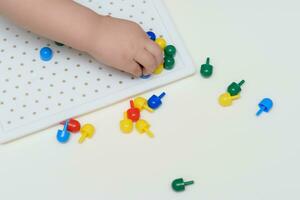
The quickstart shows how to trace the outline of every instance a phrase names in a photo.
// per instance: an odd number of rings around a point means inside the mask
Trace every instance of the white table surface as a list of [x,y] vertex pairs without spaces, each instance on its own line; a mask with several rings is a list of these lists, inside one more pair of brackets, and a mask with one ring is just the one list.
[[[8,144],[0,146],[0,198],[4,200],[17,200],[21,199],[40,200],[96,199],[117,200],[121,199],[140,200],[162,199],[167,200],[185,199],[220,200],[279,200],[286,199],[293,200],[300,199],[300,161],[299,157],[300,149],[299,113],[300,109],[299,95],[300,73],[299,49],[300,45],[299,35],[300,5],[296,0],[279,1],[263,0],[243,1],[233,0],[223,1],[219,0],[207,1],[189,0],[183,1],[165,0],[176,25],[198,68],[204,61],[206,56],[210,56],[215,70],[211,79],[203,79],[198,73],[191,77],[142,95],[146,97],[164,90],[167,94],[162,107],[154,114],[143,113],[144,118],[151,122],[156,138],[152,140],[136,133],[124,136],[119,130],[118,124],[124,110],[128,107],[129,102],[125,101],[79,118],[82,123],[91,121],[96,127],[97,131],[93,139],[86,141],[82,146],[77,143],[78,136],[73,136],[67,145],[57,143],[55,137],[58,126]],[[240,99],[231,107],[223,108],[218,105],[217,99],[230,82],[246,79]],[[255,114],[258,102],[265,97],[274,99],[274,107],[272,111],[257,118]],[[185,192],[176,193],[171,190],[170,184],[173,179],[179,177],[196,182],[193,186],[189,186]]]

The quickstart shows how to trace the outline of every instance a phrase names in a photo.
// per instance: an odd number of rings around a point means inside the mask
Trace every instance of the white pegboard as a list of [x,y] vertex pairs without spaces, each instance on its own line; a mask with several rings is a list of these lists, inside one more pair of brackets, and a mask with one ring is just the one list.
[[[131,77],[127,74],[102,65],[89,56],[83,53],[66,46],[60,47],[53,42],[38,36],[28,31],[21,29],[5,19],[0,18],[0,123],[0,143],[21,137],[56,124],[64,119],[80,115],[111,104],[144,91],[169,83],[192,74],[195,68],[168,15],[166,9],[160,0],[115,0],[111,1],[89,0],[78,0],[77,2],[82,4],[101,14],[132,20],[140,24],[145,31],[151,30],[166,39],[168,43],[173,44],[177,47],[176,64],[174,69],[144,80]],[[45,62],[39,59],[39,51],[44,45],[53,48],[54,56],[50,62]]]

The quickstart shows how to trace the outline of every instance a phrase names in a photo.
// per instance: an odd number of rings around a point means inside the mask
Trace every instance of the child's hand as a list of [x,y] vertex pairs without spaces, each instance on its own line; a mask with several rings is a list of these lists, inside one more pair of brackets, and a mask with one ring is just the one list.
[[146,75],[152,73],[157,66],[162,63],[163,58],[163,54],[159,46],[149,39],[145,32],[135,23],[125,20],[102,16],[79,4],[74,1],[64,0],[39,0],[38,3],[34,0],[0,0],[0,11],[1,15],[7,16],[18,24],[36,33],[88,53],[104,64],[111,66],[130,73],[137,76],[144,74]]
[[88,47],[87,52],[100,61],[105,64],[126,72],[130,73],[136,76],[151,74],[163,61],[163,54],[161,49],[156,43],[149,39],[144,30],[136,23],[125,20],[109,17],[99,16],[99,19],[91,34],[91,38],[89,40],[90,47]]

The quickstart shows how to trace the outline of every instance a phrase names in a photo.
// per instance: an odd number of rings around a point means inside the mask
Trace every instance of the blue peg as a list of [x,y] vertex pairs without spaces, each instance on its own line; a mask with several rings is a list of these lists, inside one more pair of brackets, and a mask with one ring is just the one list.
[[264,98],[258,105],[260,109],[257,111],[256,116],[258,116],[263,112],[269,112],[272,107],[273,107],[273,101],[269,98]]
[[154,41],[156,40],[156,36],[154,32],[150,31],[148,31],[147,34],[150,39]]
[[40,57],[43,61],[47,61],[51,60],[53,56],[53,52],[51,48],[47,47],[43,47],[40,51]]
[[70,133],[67,129],[69,122],[69,121],[68,119],[65,123],[64,128],[63,130],[58,130],[57,133],[57,138],[58,142],[62,143],[66,143],[69,139],[70,135]]
[[167,94],[164,92],[159,95],[160,96],[152,95],[151,97],[148,101],[148,106],[153,109],[157,109],[162,103],[161,99]]
[[151,77],[151,74],[147,75],[144,75],[140,76],[140,78],[145,79],[147,79]]

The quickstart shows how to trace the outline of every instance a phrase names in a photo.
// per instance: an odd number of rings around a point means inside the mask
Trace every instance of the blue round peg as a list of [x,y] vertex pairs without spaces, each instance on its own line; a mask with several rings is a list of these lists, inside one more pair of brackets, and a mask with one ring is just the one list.
[[43,47],[40,51],[40,57],[43,61],[47,61],[51,60],[53,56],[53,52],[51,48],[47,47]]
[[164,92],[162,93],[158,96],[154,95],[151,96],[148,101],[148,106],[153,109],[157,109],[162,103],[161,99],[167,94]]
[[154,32],[150,31],[148,31],[147,34],[150,39],[154,41],[156,40],[156,36]]
[[57,133],[57,137],[56,137],[58,141],[58,142],[62,143],[66,143],[69,139],[70,135],[70,133],[67,129],[68,127],[69,121],[68,119],[65,123],[64,128],[63,130],[58,130]]
[[263,112],[269,112],[272,107],[273,107],[273,101],[269,98],[264,98],[258,105],[260,109],[257,111],[256,116],[258,116]]
[[140,78],[145,79],[147,79],[151,77],[151,74],[147,75],[144,75],[140,76]]

